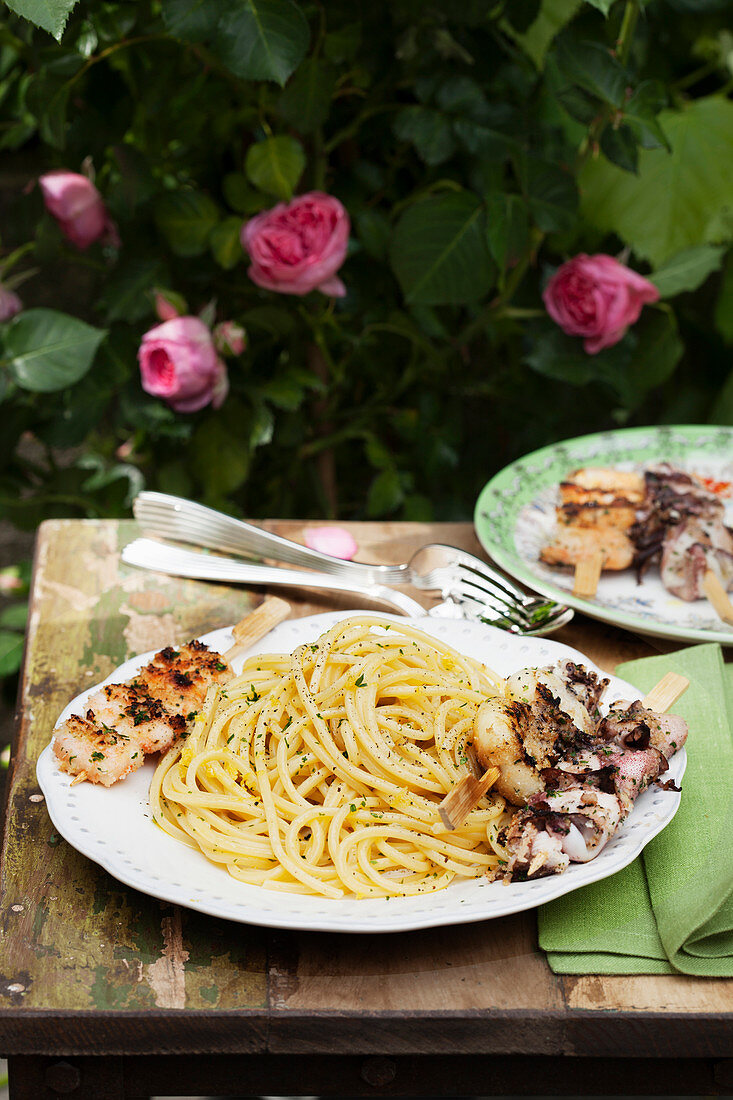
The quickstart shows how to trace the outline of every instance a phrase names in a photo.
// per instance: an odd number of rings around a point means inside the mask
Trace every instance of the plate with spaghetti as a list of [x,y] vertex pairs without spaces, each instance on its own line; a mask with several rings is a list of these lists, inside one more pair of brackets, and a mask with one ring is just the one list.
[[[544,638],[521,638],[473,621],[409,619],[356,611],[331,613],[283,622],[235,665],[235,678],[211,692],[187,735],[156,764],[152,759],[113,787],[70,783],[49,745],[38,759],[37,774],[54,827],[67,842],[122,882],[154,897],[222,918],[264,926],[338,932],[390,932],[477,921],[526,910],[623,869],[672,818],[681,800],[678,792],[650,787],[637,798],[626,820],[592,861],[572,864],[561,874],[506,884],[486,877],[502,860],[496,835],[506,810],[503,798],[489,794],[456,831],[441,827],[436,805],[465,771],[466,738],[476,708],[510,673],[567,660],[594,667],[572,648]],[[603,705],[640,697],[635,688],[612,676]],[[134,678],[152,654],[126,661],[105,683]],[[221,654],[233,643],[230,629],[205,634],[201,640]],[[683,749],[673,755],[667,775],[678,785],[687,762]],[[69,703],[57,725],[83,710],[93,687]]]

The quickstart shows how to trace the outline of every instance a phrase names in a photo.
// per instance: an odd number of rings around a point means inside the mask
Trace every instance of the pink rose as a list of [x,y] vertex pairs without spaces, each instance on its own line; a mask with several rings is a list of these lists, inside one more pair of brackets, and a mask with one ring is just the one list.
[[228,380],[225,366],[217,355],[210,330],[199,318],[189,316],[173,318],[151,329],[143,337],[138,356],[140,365],[142,386],[145,391],[164,400],[176,411],[186,413],[196,411],[211,403],[215,409],[223,403],[228,391]]
[[622,339],[628,327],[638,319],[644,304],[655,302],[659,297],[659,290],[650,282],[610,256],[602,254],[591,256],[580,254],[562,265],[551,278],[543,294],[543,300],[550,316],[567,334],[585,337],[584,346],[586,352],[594,354]]
[[349,217],[343,205],[332,196],[315,191],[297,197],[287,204],[281,203],[249,220],[242,228],[242,246],[249,254],[252,263],[248,271],[250,278],[261,287],[283,293],[304,295],[317,288],[324,294],[341,297],[347,293],[344,284],[335,275],[345,258],[350,228]]
[[222,321],[213,328],[213,338],[216,349],[223,355],[240,356],[246,348],[247,334],[243,327],[232,321]]
[[11,290],[0,283],[0,322],[4,322],[9,320],[14,316],[21,311],[23,307],[22,302],[18,295]]
[[78,250],[85,250],[95,241],[104,238],[106,242],[119,247],[120,242],[116,227],[110,218],[98,190],[86,176],[64,170],[56,170],[41,176],[39,180],[46,208],[59,224],[64,235]]

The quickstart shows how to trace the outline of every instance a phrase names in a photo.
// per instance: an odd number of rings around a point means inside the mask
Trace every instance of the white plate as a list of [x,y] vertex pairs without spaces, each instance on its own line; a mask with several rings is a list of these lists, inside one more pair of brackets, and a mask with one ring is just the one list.
[[[335,900],[269,891],[239,882],[197,852],[174,840],[151,822],[147,796],[155,764],[151,761],[111,789],[87,783],[70,786],[69,775],[61,772],[49,744],[38,759],[37,774],[54,827],[74,847],[120,881],[155,897],[226,919],[265,926],[339,932],[391,932],[482,920],[531,908],[623,869],[674,816],[681,795],[653,787],[642,794],[619,832],[593,862],[572,865],[563,875],[508,885],[477,879],[415,898]],[[486,663],[504,677],[521,667],[545,665],[567,657],[595,667],[576,650],[545,638],[520,638],[480,623],[454,620],[403,619],[384,615],[393,622],[405,622]],[[335,612],[283,622],[250,652],[291,651],[296,645],[313,640],[338,621],[358,612]],[[104,682],[130,679],[153,655],[146,654],[127,661]],[[605,701],[639,698],[637,690],[613,676]],[[205,635],[202,640],[221,653],[233,643],[231,631],[224,629]],[[84,709],[85,700],[99,685],[76,697],[61,714],[59,722]],[[669,776],[679,784],[687,761],[683,749],[670,762]]]
[[[720,619],[706,600],[687,602],[672,595],[662,585],[658,569],[652,565],[639,586],[633,569],[615,573],[603,572],[594,598],[582,599],[572,595],[573,572],[548,566],[539,560],[540,548],[550,540],[555,523],[559,482],[574,468],[586,466],[615,466],[625,470],[639,470],[665,460],[685,470],[721,481],[733,482],[733,427],[685,425],[627,429],[585,436],[558,443],[529,454],[504,468],[487,484],[478,498],[474,518],[477,534],[487,553],[500,567],[532,589],[594,617],[634,631],[672,639],[733,644],[733,628]],[[733,499],[726,500],[726,523],[733,527]]]

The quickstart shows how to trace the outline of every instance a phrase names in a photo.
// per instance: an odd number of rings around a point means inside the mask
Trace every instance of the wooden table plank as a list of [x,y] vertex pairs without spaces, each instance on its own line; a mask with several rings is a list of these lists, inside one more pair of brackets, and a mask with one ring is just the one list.
[[255,602],[244,590],[156,576],[119,566],[119,548],[138,530],[133,523],[54,521],[44,524],[39,533],[22,700],[23,719],[9,783],[9,809],[5,836],[2,911],[3,976],[0,980],[0,1003],[24,1009],[135,1011],[158,1008],[264,1007],[266,1000],[265,938],[262,929],[235,929],[128,889],[66,844],[53,830],[35,779],[35,759],[48,741],[59,712],[77,692],[103,678],[133,653],[181,641],[241,617]]

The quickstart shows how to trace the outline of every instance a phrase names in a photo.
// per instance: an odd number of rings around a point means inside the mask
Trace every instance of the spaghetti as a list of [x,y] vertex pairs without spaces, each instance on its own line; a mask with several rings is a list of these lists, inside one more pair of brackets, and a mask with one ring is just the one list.
[[299,646],[293,653],[249,656],[240,674],[223,686],[212,686],[187,738],[174,745],[160,762],[151,785],[150,801],[155,821],[172,836],[198,850],[242,882],[272,889],[336,898],[410,896],[440,889],[456,879],[472,878],[495,870],[503,855],[494,838],[504,816],[504,799],[489,792],[456,831],[445,830],[437,806],[466,772],[475,714],[487,697],[502,694],[502,681],[483,665],[414,628],[375,616],[359,616],[340,622],[312,644]]

